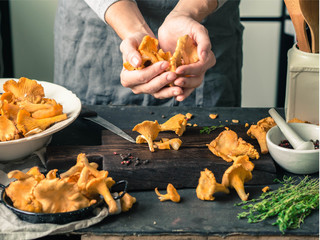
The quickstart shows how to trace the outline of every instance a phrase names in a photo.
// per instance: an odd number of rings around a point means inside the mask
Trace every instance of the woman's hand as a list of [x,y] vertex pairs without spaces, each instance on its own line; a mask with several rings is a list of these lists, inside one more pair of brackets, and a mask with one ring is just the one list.
[[205,73],[208,69],[215,65],[216,61],[214,54],[211,49],[211,43],[208,34],[207,29],[197,21],[195,20],[189,15],[181,11],[177,11],[173,10],[167,17],[162,25],[159,29],[158,34],[160,48],[161,48],[165,51],[169,51],[174,52],[178,38],[187,34],[194,40],[197,46],[197,52],[199,57],[199,61],[195,63],[187,65],[183,65],[177,68],[175,73],[178,74],[178,78],[174,81],[174,85],[179,87],[183,90],[182,94],[176,96],[176,101],[182,101],[188,97],[193,92],[195,88],[199,87],[203,81]]

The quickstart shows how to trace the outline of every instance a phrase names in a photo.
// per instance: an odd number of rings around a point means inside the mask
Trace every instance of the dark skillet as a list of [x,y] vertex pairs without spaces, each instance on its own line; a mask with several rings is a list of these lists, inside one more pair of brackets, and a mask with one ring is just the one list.
[[[9,209],[14,213],[22,220],[32,223],[45,223],[64,224],[76,221],[87,219],[93,217],[97,215],[99,209],[107,205],[102,197],[94,204],[88,207],[80,209],[75,211],[59,213],[37,213],[20,210],[14,207],[12,202],[10,198],[6,194],[5,190],[6,186],[0,184],[1,189],[2,187],[1,196],[1,202]],[[121,180],[114,184],[113,188],[119,185],[123,184],[124,186],[122,194],[114,198],[115,200],[119,199],[123,197],[127,190],[127,184],[128,184],[126,180]]]

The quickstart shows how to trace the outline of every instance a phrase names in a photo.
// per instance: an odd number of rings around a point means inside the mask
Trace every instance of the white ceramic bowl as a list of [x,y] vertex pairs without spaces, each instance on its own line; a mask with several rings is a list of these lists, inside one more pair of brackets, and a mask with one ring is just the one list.
[[[273,159],[284,169],[289,172],[297,174],[310,174],[315,173],[319,171],[319,149],[315,150],[300,150],[290,149],[279,146],[280,142],[286,139],[280,130],[279,127],[275,126],[268,131],[266,138],[269,152]],[[319,140],[319,126],[317,125],[302,123],[290,123],[290,126],[296,131],[298,135],[306,141],[311,140]]]
[[[70,91],[63,87],[49,82],[36,81],[44,87],[45,97],[49,98],[53,98],[58,103],[62,104],[63,108],[63,112],[67,114],[68,118],[65,120],[57,123],[40,133],[27,137],[15,140],[10,141],[0,142],[0,161],[9,161],[22,159],[28,156],[37,150],[47,145],[50,141],[53,134],[61,130],[66,127],[70,124],[76,119],[80,112],[81,108],[81,103],[79,98],[74,94]],[[6,81],[11,79],[0,79],[0,93],[3,93],[3,85]],[[17,81],[19,79],[13,79]]]

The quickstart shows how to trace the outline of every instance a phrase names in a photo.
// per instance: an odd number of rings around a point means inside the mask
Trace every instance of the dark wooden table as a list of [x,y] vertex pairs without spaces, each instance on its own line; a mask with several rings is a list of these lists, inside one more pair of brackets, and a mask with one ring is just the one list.
[[[165,202],[160,202],[152,190],[130,192],[138,201],[129,212],[113,216],[109,216],[100,223],[89,228],[78,231],[73,234],[82,235],[82,239],[133,239],[137,238],[144,239],[243,239],[297,239],[318,239],[319,233],[319,213],[315,212],[306,218],[300,229],[288,230],[284,236],[276,226],[272,226],[274,218],[260,223],[250,224],[244,219],[238,220],[236,215],[244,210],[233,204],[241,202],[235,191],[231,191],[230,195],[216,194],[216,201],[202,201],[197,198],[194,188],[178,189],[182,199],[181,203]],[[255,123],[259,120],[268,116],[268,109],[264,108],[204,108],[170,107],[119,107],[97,106],[86,106],[96,111],[101,116],[123,129],[130,129],[137,124],[145,120],[157,120],[162,123],[174,114],[191,112],[194,116],[190,122],[195,123],[199,126],[208,126],[231,123],[233,118],[239,120],[238,124]],[[74,123],[62,131],[54,135],[50,146],[54,147],[58,146],[62,148],[73,145],[92,146],[101,144],[101,137],[102,127],[82,119],[77,119]],[[245,190],[250,194],[250,198],[256,198],[260,196],[263,185],[248,185]],[[281,178],[284,175],[293,175],[282,170],[277,166],[277,177]],[[219,117],[213,120],[208,117],[209,113],[218,113]],[[278,187],[277,183],[269,186],[273,189]],[[283,109],[277,110],[283,115]]]

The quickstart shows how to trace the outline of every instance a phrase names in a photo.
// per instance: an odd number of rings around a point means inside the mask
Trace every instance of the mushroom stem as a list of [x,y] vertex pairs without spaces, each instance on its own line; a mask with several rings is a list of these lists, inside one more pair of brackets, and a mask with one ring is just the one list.
[[118,208],[116,202],[113,198],[106,184],[99,184],[97,187],[97,189],[98,193],[102,195],[109,208],[109,213],[112,214],[116,213],[118,210]]
[[230,192],[228,188],[227,188],[223,185],[219,183],[216,183],[215,186],[215,192],[223,192],[227,194],[231,193]]
[[237,192],[240,198],[244,201],[248,200],[249,192],[247,195],[245,192],[243,179],[242,179],[236,174],[235,174],[232,179],[231,181],[231,185]]

